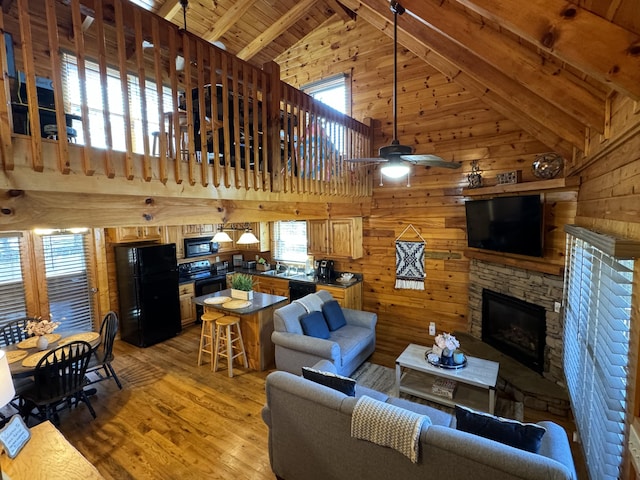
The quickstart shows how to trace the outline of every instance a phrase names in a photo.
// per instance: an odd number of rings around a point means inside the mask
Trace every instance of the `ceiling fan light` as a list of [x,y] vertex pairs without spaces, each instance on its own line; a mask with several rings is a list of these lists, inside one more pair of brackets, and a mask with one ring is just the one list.
[[406,175],[409,173],[410,169],[409,165],[401,161],[391,161],[381,167],[381,172],[385,177],[396,179]]

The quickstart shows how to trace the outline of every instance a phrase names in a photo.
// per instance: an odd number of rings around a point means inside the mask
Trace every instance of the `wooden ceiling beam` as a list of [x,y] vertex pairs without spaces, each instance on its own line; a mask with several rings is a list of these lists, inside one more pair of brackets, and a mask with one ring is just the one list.
[[[499,94],[493,89],[502,90],[495,85],[498,81],[512,84],[516,83],[505,77],[498,80],[491,78],[479,79],[465,70],[470,66],[483,62],[460,50],[450,56],[446,56],[427,46],[425,41],[407,33],[406,29],[412,28],[412,24],[430,36],[434,33],[428,32],[417,20],[407,17],[398,28],[399,43],[430,65],[453,80],[499,113],[517,122],[521,127],[550,148],[568,158],[572,157],[574,144],[566,139],[560,132],[566,130],[566,126],[562,128],[557,119],[542,117],[533,114],[522,102],[523,98],[513,98],[521,96],[529,99],[528,103],[537,110],[544,110],[545,106],[557,110],[542,99],[538,100],[537,106],[533,95],[529,93]],[[386,0],[343,0],[360,18],[391,37],[392,33],[392,23]],[[487,64],[488,73],[499,78],[501,74]],[[577,132],[568,136],[578,143],[579,136]],[[465,69],[448,59],[455,58],[457,62],[464,63]],[[575,146],[582,149],[584,142],[584,135],[580,144]],[[460,62],[461,57],[467,57],[467,62]],[[562,117],[567,116],[560,112]]]
[[346,23],[350,21],[355,20],[355,16],[354,12],[353,12],[343,5],[337,0],[325,0],[328,6],[342,21]]
[[210,42],[214,42],[218,40],[241,19],[241,18],[258,0],[239,0],[232,3],[231,7],[217,20],[214,22],[214,26],[202,36],[203,39]]
[[532,0],[521,2],[515,7],[511,0],[455,0],[469,9],[493,21],[497,22],[504,28],[527,40],[543,50],[637,101],[640,96],[640,36],[606,20],[574,4],[570,4],[563,0]]
[[275,22],[261,34],[239,52],[236,56],[241,59],[246,61],[252,58],[270,43],[278,37],[305,15],[310,8],[314,7],[316,0],[301,0],[284,15]]
[[166,19],[170,19],[174,17],[181,8],[179,0],[165,0],[165,1],[156,12],[157,15]]
[[412,15],[427,26],[438,31],[464,48],[468,50],[528,89],[556,106],[583,124],[593,128],[599,132],[604,134],[605,98],[598,98],[594,93],[575,82],[567,72],[550,63],[545,63],[543,58],[530,49],[507,36],[477,21],[471,19],[450,3],[431,0],[403,0],[402,4],[407,10],[407,14]]

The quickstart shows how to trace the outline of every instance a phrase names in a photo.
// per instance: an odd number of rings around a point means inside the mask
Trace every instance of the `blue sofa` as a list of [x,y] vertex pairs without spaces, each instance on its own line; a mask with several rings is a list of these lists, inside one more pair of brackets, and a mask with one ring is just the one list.
[[321,289],[274,311],[274,330],[271,337],[275,347],[275,360],[277,369],[300,375],[302,366],[310,367],[322,360],[327,360],[333,364],[337,373],[347,376],[354,372],[375,350],[377,314],[373,313],[343,308],[346,325],[334,331],[331,331],[328,339],[312,337],[304,334],[300,321],[301,317],[313,310],[321,310],[323,304],[334,299],[329,292]]

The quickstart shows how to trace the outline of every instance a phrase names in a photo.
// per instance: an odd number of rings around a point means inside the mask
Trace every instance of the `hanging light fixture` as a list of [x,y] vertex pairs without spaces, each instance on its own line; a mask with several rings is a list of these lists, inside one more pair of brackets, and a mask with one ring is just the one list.
[[405,162],[399,159],[395,159],[388,162],[381,167],[381,173],[385,176],[389,178],[396,179],[402,177],[406,175],[410,172],[410,166]]
[[252,229],[246,223],[245,231],[235,243],[241,245],[259,243],[259,239],[252,233]]
[[218,243],[231,242],[233,241],[231,237],[225,232],[223,230],[223,225],[219,225],[218,224],[217,231],[214,236],[213,235],[212,241]]

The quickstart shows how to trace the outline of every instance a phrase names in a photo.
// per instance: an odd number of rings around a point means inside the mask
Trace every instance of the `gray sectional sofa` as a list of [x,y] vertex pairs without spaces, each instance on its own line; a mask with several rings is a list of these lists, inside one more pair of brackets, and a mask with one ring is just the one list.
[[306,296],[274,311],[274,331],[271,338],[275,346],[276,369],[300,374],[302,366],[312,366],[322,359],[327,360],[333,364],[340,375],[350,375],[375,351],[375,328],[378,316],[374,313],[343,308],[346,325],[339,329],[331,332],[328,339],[317,338],[303,334],[300,318],[314,309],[321,309],[323,304],[334,299],[328,291],[322,290]]
[[[502,479],[555,480],[573,480],[577,478],[567,436],[563,428],[552,422],[539,422],[546,430],[538,453],[532,453],[455,429],[455,417],[443,411],[386,395],[357,385],[355,398],[288,372],[275,371],[266,378],[266,404],[261,415],[269,428],[269,453],[272,470],[280,480],[337,480],[341,479],[394,480],[429,478],[452,480],[498,480]],[[352,437],[350,433],[352,414],[358,398],[363,395],[428,416],[430,421],[423,424],[419,434],[419,458],[416,464],[396,450]],[[325,370],[333,370],[328,362],[321,362],[314,367]]]

